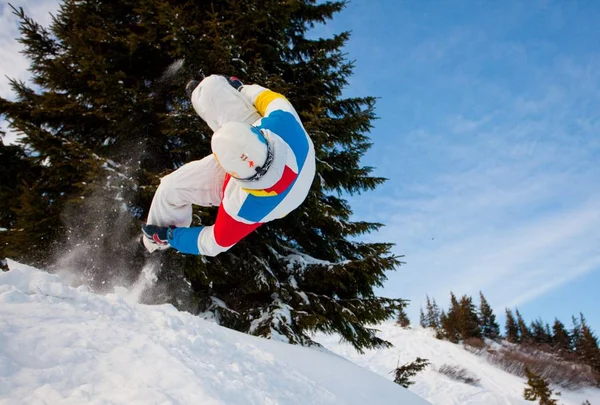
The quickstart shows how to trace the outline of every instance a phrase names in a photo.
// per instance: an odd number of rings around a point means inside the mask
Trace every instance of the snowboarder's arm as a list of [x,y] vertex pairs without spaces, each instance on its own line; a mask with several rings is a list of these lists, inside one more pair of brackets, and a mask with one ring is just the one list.
[[[215,225],[203,227],[162,227],[154,226],[146,236],[152,239],[157,243],[161,242],[168,245],[182,253],[209,256],[215,256],[229,249],[246,236],[259,227],[263,223],[247,223],[235,218],[226,211],[222,205],[220,205]],[[160,241],[156,240],[160,237]]]
[[259,227],[263,223],[255,223],[242,221],[235,215],[229,214],[222,205],[220,205],[215,224],[204,228],[202,233],[199,235],[198,244],[200,254],[207,256],[214,256],[228,250],[241,240]]
[[290,102],[281,94],[270,90],[257,84],[245,85],[240,90],[243,95],[250,100],[257,110],[263,117],[267,117],[274,111],[279,110],[289,112],[295,117],[298,122],[301,122],[296,111]]
[[253,211],[248,213],[248,205],[246,201],[248,194],[235,184],[228,188],[230,178],[228,177],[225,183],[225,195],[219,206],[215,224],[210,226],[185,228],[173,228],[167,241],[170,246],[183,253],[210,256],[215,256],[229,249],[261,225],[260,219],[265,215]]

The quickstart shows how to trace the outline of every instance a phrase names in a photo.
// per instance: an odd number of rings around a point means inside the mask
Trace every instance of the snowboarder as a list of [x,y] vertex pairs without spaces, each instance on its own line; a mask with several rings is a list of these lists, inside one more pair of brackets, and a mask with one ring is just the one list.
[[[144,247],[150,252],[171,247],[183,253],[210,256],[214,256],[227,250],[264,223],[284,217],[302,203],[307,196],[315,174],[315,157],[313,144],[291,103],[282,95],[256,84],[244,86],[238,79],[212,75],[200,81],[190,81],[186,87],[195,110],[214,132],[211,141],[212,154],[200,160],[191,162],[162,178],[151,205],[146,225],[142,226]],[[192,204],[203,206],[219,206],[215,225],[190,227],[192,219]]]

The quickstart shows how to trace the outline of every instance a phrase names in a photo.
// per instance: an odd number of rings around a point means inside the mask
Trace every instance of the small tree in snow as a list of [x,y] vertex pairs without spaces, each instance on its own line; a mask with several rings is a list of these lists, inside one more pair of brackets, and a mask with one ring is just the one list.
[[426,300],[426,311],[425,320],[427,327],[432,328],[436,330],[440,328],[440,311],[439,307],[434,299],[430,299],[427,295]]
[[407,315],[405,311],[404,307],[401,307],[398,312],[396,324],[404,328],[406,328],[410,326],[410,320]]
[[393,372],[395,375],[394,382],[406,388],[414,384],[414,381],[409,380],[413,377],[419,372],[426,368],[430,363],[427,359],[417,357],[415,361],[396,368]]
[[526,367],[525,371],[527,379],[527,386],[524,390],[524,398],[528,401],[539,401],[539,405],[558,405],[558,399],[552,399],[552,395],[560,395],[560,392],[554,392],[550,387],[548,382],[541,375],[537,374]]
[[420,314],[419,321],[420,325],[422,328],[426,328],[427,327],[427,323],[425,317],[422,306],[420,309]]

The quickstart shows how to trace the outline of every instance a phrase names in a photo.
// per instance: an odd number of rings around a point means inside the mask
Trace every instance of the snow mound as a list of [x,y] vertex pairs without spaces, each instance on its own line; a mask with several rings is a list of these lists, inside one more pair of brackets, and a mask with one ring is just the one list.
[[242,334],[178,311],[172,305],[150,306],[134,303],[121,288],[117,294],[97,295],[83,287],[72,288],[64,284],[59,277],[13,261],[8,261],[10,272],[0,273],[0,405],[45,404],[153,404],[254,405],[320,404],[351,405],[379,404],[426,405],[426,401],[390,381],[329,352],[289,345]]

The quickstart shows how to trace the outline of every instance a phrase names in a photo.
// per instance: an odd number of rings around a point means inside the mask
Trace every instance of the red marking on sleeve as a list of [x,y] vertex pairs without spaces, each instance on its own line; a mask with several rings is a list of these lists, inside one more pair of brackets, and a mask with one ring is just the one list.
[[275,184],[271,187],[264,190],[266,193],[273,192],[277,193],[278,195],[284,192],[294,181],[297,178],[298,174],[293,171],[286,164],[284,171],[280,180]]
[[236,220],[230,215],[227,213],[222,203],[219,208],[213,231],[216,243],[222,247],[229,247],[238,242],[253,231],[259,227],[262,223],[245,224]]

